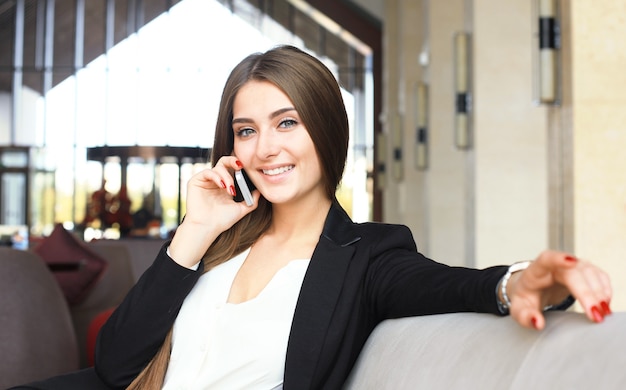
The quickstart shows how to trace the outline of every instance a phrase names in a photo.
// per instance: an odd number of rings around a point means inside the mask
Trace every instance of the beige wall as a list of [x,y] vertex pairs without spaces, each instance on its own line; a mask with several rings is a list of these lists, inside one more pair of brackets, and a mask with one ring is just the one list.
[[[403,177],[397,181],[389,174],[384,193],[384,214],[387,221],[407,224],[413,230],[420,249],[434,259],[448,263],[482,267],[532,258],[541,250],[550,247],[569,250],[602,266],[612,275],[617,292],[612,307],[619,311],[626,307],[626,237],[626,72],[626,42],[618,38],[626,35],[626,3],[585,0],[563,3],[563,102],[559,107],[538,106],[533,103],[533,3],[527,0],[484,0],[414,1],[388,0],[386,4],[384,40],[385,50],[385,119],[397,114],[403,118]],[[472,34],[473,146],[468,152],[453,147],[453,33],[464,29]],[[418,79],[427,82],[430,90],[429,125],[430,166],[427,171],[417,171],[413,165],[413,146],[415,137],[414,88]],[[427,68],[419,67],[418,56],[423,47],[428,47],[429,63]],[[392,128],[389,120],[384,127],[389,136]],[[388,167],[392,155],[388,149]]]
[[[467,264],[473,253],[466,250],[467,219],[466,212],[467,184],[465,162],[469,156],[453,147],[453,121],[454,93],[452,80],[449,76],[452,71],[452,32],[462,29],[464,23],[463,0],[454,0],[444,2],[408,1],[387,1],[384,41],[385,47],[385,70],[385,109],[387,121],[384,127],[389,140],[387,156],[392,157],[393,114],[402,118],[403,142],[402,179],[396,179],[389,168],[384,199],[384,214],[387,222],[403,223],[411,228],[421,251],[427,255],[450,264]],[[416,170],[414,160],[417,120],[415,111],[416,103],[416,87],[419,80],[429,85],[429,168],[425,171]],[[429,63],[425,68],[421,65],[419,59],[421,53],[426,53]],[[428,23],[433,19],[441,21],[437,23]]]
[[504,1],[494,0],[475,0],[473,9],[474,65],[473,78],[474,82],[475,174],[475,228],[477,265],[484,266],[536,257],[537,253],[548,246],[547,235],[548,217],[546,108],[534,106],[532,99],[532,66],[531,49],[532,45],[531,2],[527,0]]
[[[393,33],[385,36],[385,63],[396,71],[386,73],[386,82],[399,86],[395,92],[390,90],[385,100],[386,121],[385,130],[389,137],[387,156],[393,156],[393,138],[394,126],[400,126],[402,133],[402,155],[401,168],[394,166],[394,162],[390,162],[387,180],[385,203],[385,210],[389,210],[388,220],[406,224],[410,227],[421,249],[425,250],[428,244],[426,237],[427,232],[425,206],[427,193],[423,191],[414,191],[413,187],[425,188],[425,176],[411,166],[415,134],[415,88],[421,74],[421,70],[418,64],[418,58],[425,32],[424,28],[415,28],[415,18],[422,14],[421,2],[398,2],[396,7],[387,7],[386,21],[390,19]],[[401,174],[401,179],[397,177],[396,173]]]
[[571,14],[572,66],[572,93],[571,110],[573,126],[573,148],[574,236],[575,250],[578,255],[601,263],[612,276],[617,294],[612,306],[626,309],[626,62],[626,22],[626,2],[620,1],[601,2],[590,0],[578,0],[569,4]]
[[468,213],[474,208],[466,201],[471,198],[472,183],[465,167],[470,165],[474,152],[458,150],[454,145],[454,117],[453,113],[455,97],[453,71],[453,33],[463,30],[465,22],[463,0],[435,1],[427,3],[429,63],[427,69],[429,92],[429,167],[425,174],[427,178],[426,192],[429,201],[427,205],[429,249],[428,255],[440,261],[455,265],[473,264],[473,252],[465,245],[473,245],[468,236],[471,232],[467,225],[473,223]]

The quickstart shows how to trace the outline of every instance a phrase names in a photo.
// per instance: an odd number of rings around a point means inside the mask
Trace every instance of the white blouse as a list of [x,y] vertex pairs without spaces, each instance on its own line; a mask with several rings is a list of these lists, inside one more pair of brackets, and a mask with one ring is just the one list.
[[258,389],[267,390],[282,387],[287,343],[298,296],[310,259],[293,260],[277,272],[264,289],[254,298],[238,304],[226,303],[235,276],[249,253],[249,249],[202,275],[183,303],[174,325],[171,356],[164,383],[163,389]]

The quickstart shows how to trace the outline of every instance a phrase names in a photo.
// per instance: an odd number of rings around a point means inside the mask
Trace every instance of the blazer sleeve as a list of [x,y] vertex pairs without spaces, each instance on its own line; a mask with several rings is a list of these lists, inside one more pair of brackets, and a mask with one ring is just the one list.
[[409,228],[401,225],[387,225],[382,227],[388,231],[377,233],[378,241],[372,248],[366,281],[366,290],[376,317],[380,320],[410,316],[456,312],[483,312],[500,314],[497,306],[496,289],[498,283],[507,270],[506,266],[492,267],[480,270],[463,267],[455,267],[436,262],[419,253]]
[[185,298],[196,283],[201,273],[181,266],[172,260],[165,252],[169,242],[161,248],[154,262],[144,273],[101,329],[97,339],[95,359],[95,369],[102,381],[112,388],[126,388],[146,366],[162,345],[167,334],[172,327]]

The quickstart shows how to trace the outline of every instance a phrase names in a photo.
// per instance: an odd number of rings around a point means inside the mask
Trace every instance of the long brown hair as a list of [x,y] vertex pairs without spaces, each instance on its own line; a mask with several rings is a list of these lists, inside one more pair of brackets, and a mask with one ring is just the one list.
[[[228,78],[223,91],[217,120],[211,162],[214,166],[220,158],[232,154],[234,143],[234,136],[232,128],[233,106],[236,95],[242,86],[251,80],[271,82],[285,93],[293,103],[315,146],[323,173],[322,177],[328,198],[333,199],[343,173],[347,154],[349,133],[347,116],[340,89],[335,77],[324,64],[314,57],[295,47],[283,45],[263,53],[258,53],[248,56],[235,67]],[[258,207],[220,235],[203,256],[204,272],[229,259],[251,246],[268,228],[271,222],[271,204],[261,196]],[[148,365],[127,389],[158,389],[162,386],[170,355],[172,330],[170,330],[161,348]]]

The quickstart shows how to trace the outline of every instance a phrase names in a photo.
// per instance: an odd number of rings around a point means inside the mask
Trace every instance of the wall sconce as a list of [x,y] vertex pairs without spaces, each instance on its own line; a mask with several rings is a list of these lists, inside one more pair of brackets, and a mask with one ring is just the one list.
[[383,190],[386,185],[386,169],[387,147],[387,135],[381,132],[376,135],[376,158],[377,186],[378,190]]
[[466,149],[470,147],[470,119],[469,117],[471,109],[470,80],[470,37],[468,33],[462,32],[457,32],[454,37],[454,73],[455,91],[455,145],[461,149]]
[[539,30],[535,33],[536,38],[534,54],[535,60],[535,102],[539,104],[559,104],[560,94],[558,83],[558,76],[560,65],[560,29],[558,17],[558,5],[556,0],[536,0],[533,19],[538,21],[537,26]]
[[392,136],[393,158],[391,161],[391,170],[394,179],[401,181],[404,175],[404,168],[402,164],[402,153],[403,155],[402,147],[404,143],[404,132],[402,131],[404,127],[401,114],[395,114],[391,123],[392,124],[391,131]]
[[393,114],[391,122],[391,130],[390,128],[392,143],[392,159],[391,166],[392,174],[393,178],[400,182],[403,178],[403,165],[402,160],[403,156],[403,129],[402,116],[399,114]]
[[428,121],[428,86],[422,82],[418,82],[416,93],[416,114],[417,118],[416,129],[416,138],[414,158],[415,168],[419,170],[423,170],[427,168],[428,164],[428,139],[427,135]]

